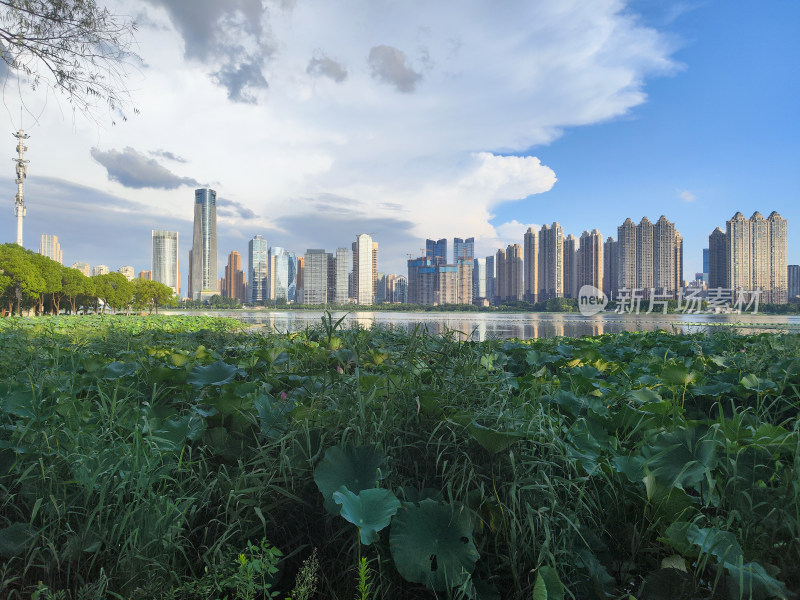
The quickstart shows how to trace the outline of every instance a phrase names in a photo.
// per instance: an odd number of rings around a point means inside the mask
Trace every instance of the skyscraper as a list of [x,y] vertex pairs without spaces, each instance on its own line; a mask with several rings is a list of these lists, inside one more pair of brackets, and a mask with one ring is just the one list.
[[522,300],[523,290],[523,256],[522,247],[518,244],[507,245],[506,251],[498,250],[496,268],[497,268],[498,294],[501,302],[510,302]]
[[108,274],[110,271],[109,267],[103,264],[102,264],[92,267],[91,272],[92,276]]
[[277,302],[291,302],[295,301],[297,267],[295,254],[277,246],[268,249],[267,298]]
[[538,233],[529,227],[524,236],[523,244],[524,248],[523,266],[524,268],[524,290],[523,299],[529,303],[533,303],[537,302],[538,292]]
[[59,243],[57,235],[49,235],[43,234],[41,237],[40,249],[39,253],[63,265],[63,255],[61,247]]
[[487,299],[487,279],[486,258],[475,258],[473,261],[473,300],[480,299]]
[[267,240],[260,235],[257,235],[249,241],[248,248],[248,280],[249,302],[253,304],[264,304],[267,298],[268,252]]
[[426,239],[426,257],[434,259],[434,262],[439,263],[447,263],[447,240],[443,238],[437,241],[430,239]]
[[335,258],[335,284],[334,282],[335,292],[333,301],[338,304],[346,304],[348,301],[348,277],[350,265],[349,264],[349,250],[345,247],[340,247],[336,249]]
[[486,297],[489,301],[491,305],[496,303],[497,290],[496,287],[496,271],[495,264],[496,260],[495,256],[485,256],[486,266]]
[[210,296],[218,292],[217,236],[216,221],[216,191],[211,189],[195,189],[194,220],[191,274],[190,272],[193,300],[202,299],[206,296]]
[[585,229],[580,238],[580,245],[577,254],[577,269],[578,275],[577,288],[579,293],[582,287],[586,285],[592,286],[602,291],[603,289],[603,274],[604,270],[603,251],[603,237],[597,228],[590,232]]
[[241,264],[241,257],[240,253],[236,251],[232,251],[229,255],[227,264],[225,268],[222,288],[221,292],[224,297],[236,299],[243,303],[246,301],[245,286],[245,279]]
[[768,302],[775,303],[788,303],[788,256],[787,221],[774,210],[767,219],[768,223],[769,247],[768,253],[769,267],[769,295]]
[[359,234],[352,246],[353,254],[353,292],[356,304],[368,305],[373,303],[374,299],[374,288],[376,273],[374,269],[374,265],[377,261],[377,249],[374,245],[371,236],[367,234]]
[[151,230],[151,263],[152,279],[171,288],[176,295],[180,295],[180,278],[178,256],[178,232],[161,230]]
[[709,276],[708,285],[709,289],[724,288],[729,288],[728,277],[728,249],[727,234],[718,227],[709,235]]
[[752,246],[750,238],[750,222],[738,211],[726,224],[728,271],[728,286],[735,290],[740,289],[751,290],[753,260],[751,254]]
[[658,294],[662,294],[671,297],[677,297],[679,283],[682,278],[682,274],[678,274],[679,260],[678,234],[674,225],[663,214],[653,226],[653,286]]
[[564,297],[569,298],[577,298],[579,286],[578,283],[579,279],[578,258],[579,241],[573,234],[569,234],[563,241],[563,273]]
[[408,288],[407,301],[412,304],[433,305],[438,301],[436,296],[437,284],[436,280],[437,272],[436,264],[433,257],[426,256],[408,260]]
[[328,297],[328,280],[329,260],[330,254],[326,253],[324,249],[307,249],[305,254],[303,263],[304,267],[303,281],[304,293],[304,303],[309,304],[325,304],[330,301]]
[[564,240],[563,229],[558,222],[554,222],[551,226],[543,225],[539,232],[539,262],[538,267],[539,293],[538,302],[564,296],[564,251],[563,244]]
[[654,227],[651,221],[646,216],[641,219],[636,231],[636,262],[637,282],[635,287],[644,290],[645,295],[649,294],[649,290],[654,287],[655,276],[654,273],[654,260],[653,249]]
[[787,265],[788,291],[788,302],[797,302],[800,298],[800,265]]
[[637,266],[638,262],[637,239],[638,228],[630,218],[626,218],[624,222],[617,230],[618,235],[617,248],[617,292],[621,289],[633,290],[638,287],[638,270]]
[[474,237],[470,237],[465,240],[458,238],[454,238],[453,242],[454,254],[454,263],[457,263],[460,259],[472,261],[474,257]]
[[619,262],[617,254],[618,252],[618,244],[612,236],[609,236],[604,243],[603,256],[604,263],[603,284],[603,289],[604,295],[610,299],[615,298],[618,287],[618,270]]

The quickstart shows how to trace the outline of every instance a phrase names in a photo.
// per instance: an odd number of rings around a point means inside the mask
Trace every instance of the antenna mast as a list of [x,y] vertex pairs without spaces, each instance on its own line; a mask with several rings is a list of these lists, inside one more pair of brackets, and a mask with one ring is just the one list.
[[16,148],[19,157],[12,159],[17,163],[16,169],[18,190],[15,199],[15,214],[17,218],[17,238],[16,243],[21,246],[23,245],[23,219],[26,214],[26,208],[24,202],[24,181],[27,175],[27,165],[29,161],[24,159],[24,152],[28,150],[23,141],[30,137],[20,128],[13,136],[17,138],[18,142]]

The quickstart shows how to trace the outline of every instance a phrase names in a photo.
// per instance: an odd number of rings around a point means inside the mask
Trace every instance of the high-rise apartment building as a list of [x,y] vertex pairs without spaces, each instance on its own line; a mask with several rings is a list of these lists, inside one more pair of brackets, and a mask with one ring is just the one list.
[[91,271],[91,275],[94,276],[108,274],[110,271],[109,266],[102,264],[92,267]]
[[551,226],[543,225],[539,232],[539,246],[538,269],[539,291],[538,301],[543,301],[553,298],[564,296],[564,257],[563,246],[564,240],[563,229],[558,222],[554,222]]
[[578,293],[584,285],[592,286],[599,290],[603,291],[603,276],[604,272],[603,249],[604,243],[602,235],[596,228],[591,232],[585,229],[580,238],[580,245],[577,254],[577,263],[578,281],[577,283]]
[[655,279],[654,268],[654,227],[651,221],[645,215],[637,226],[636,239],[636,245],[637,259],[636,263],[637,279],[637,284],[635,287],[644,290],[646,296],[654,286]]
[[426,239],[426,257],[431,258],[437,263],[447,263],[447,240],[443,238],[437,241],[430,239]]
[[57,235],[52,235],[42,234],[41,239],[39,254],[46,256],[58,263],[63,265],[63,253]]
[[386,302],[386,275],[383,273],[377,273],[376,279],[375,298],[375,304],[382,304]]
[[467,260],[471,261],[474,257],[474,237],[470,237],[465,240],[461,238],[454,238],[453,242],[454,256],[454,263],[458,263],[459,260]]
[[769,296],[767,302],[782,304],[788,302],[788,253],[787,222],[778,212],[774,211],[767,217],[768,225]]
[[128,281],[132,281],[135,277],[135,271],[133,266],[128,265],[118,268],[117,272],[125,276]]
[[682,238],[673,224],[663,214],[654,225],[645,215],[637,226],[629,217],[618,229],[617,252],[617,294],[621,289],[638,290],[644,297],[648,297],[653,289],[659,298],[668,297],[676,297],[683,284],[683,249]]
[[473,300],[484,299],[488,299],[487,290],[487,279],[486,258],[473,258],[472,284],[473,286],[472,290]]
[[268,297],[267,290],[268,260],[268,249],[267,240],[260,235],[257,235],[248,242],[248,282],[249,302],[253,304],[264,304]]
[[298,304],[305,304],[304,282],[305,270],[305,260],[304,256],[298,256],[297,259],[296,280],[295,297]]
[[620,289],[634,290],[638,284],[638,257],[637,246],[638,228],[630,218],[627,218],[622,225],[618,227],[617,231],[618,235],[617,248],[617,283],[616,290],[618,295]]
[[569,298],[577,298],[579,287],[578,283],[579,279],[578,260],[579,241],[574,235],[570,234],[563,240],[563,275],[564,297]]
[[440,305],[447,304],[458,304],[458,265],[437,264],[436,269],[436,304]]
[[326,253],[324,249],[307,249],[304,256],[303,271],[304,304],[325,304],[329,302],[328,295],[328,277],[330,254]]
[[334,282],[335,291],[333,301],[338,304],[346,304],[349,298],[348,291],[348,277],[350,266],[349,250],[345,247],[338,247],[335,253],[335,284]]
[[741,212],[737,212],[726,224],[726,232],[728,252],[728,285],[733,289],[751,290],[753,264],[751,252],[752,246],[750,235],[750,223]]
[[76,262],[72,264],[71,268],[75,269],[79,271],[87,277],[91,275],[91,268],[89,264],[84,262]]
[[524,288],[523,299],[529,303],[533,303],[537,302],[539,288],[538,283],[538,255],[539,251],[538,238],[538,233],[529,227],[523,238],[523,246],[524,250],[523,265],[524,273],[523,277],[524,283]]
[[353,258],[353,293],[356,304],[367,305],[372,304],[374,300],[374,289],[376,276],[377,248],[369,234],[359,234],[352,246]]
[[152,280],[152,270],[141,270],[138,275],[138,279],[147,280]]
[[729,287],[728,274],[729,265],[728,256],[728,245],[726,232],[718,227],[709,235],[709,272],[708,285],[709,289],[714,289],[721,288],[725,289]]
[[494,255],[485,257],[486,265],[486,297],[492,305],[496,302],[497,291],[496,286],[496,271],[495,264],[496,260]]
[[227,264],[224,271],[224,278],[222,279],[221,294],[225,297],[235,299],[242,303],[246,302],[246,287],[244,273],[242,269],[241,258],[240,252],[232,251],[229,255]]
[[800,265],[788,265],[787,268],[788,296],[788,302],[796,302],[800,301]]
[[464,258],[457,261],[457,294],[456,303],[461,304],[473,304],[473,259]]
[[658,294],[669,297],[676,297],[682,282],[682,273],[679,273],[679,268],[682,261],[682,246],[678,240],[679,235],[674,224],[662,215],[653,226],[653,286]]
[[522,300],[523,292],[523,254],[522,247],[518,244],[512,244],[507,247],[505,251],[499,249],[496,255],[497,261],[496,260],[498,296],[500,302],[510,302]]
[[437,289],[437,272],[436,263],[433,257],[426,256],[408,260],[408,302],[413,304],[430,305],[436,304],[438,300],[436,295]]
[[394,303],[408,303],[408,281],[406,277],[401,275],[391,274],[386,276],[387,294],[387,302]]
[[748,292],[761,290],[760,301],[768,303],[786,303],[788,299],[787,262],[787,222],[781,215],[774,211],[765,219],[757,210],[748,221],[739,211],[726,223],[726,232],[717,227],[709,238],[709,288],[723,288]]
[[195,194],[193,239],[190,276],[193,300],[202,299],[218,293],[218,268],[216,214],[216,191],[211,189],[196,189]]
[[618,252],[618,244],[612,236],[609,236],[604,243],[603,254],[604,267],[603,276],[603,293],[608,299],[616,298],[618,286],[618,269],[619,265]]
[[178,252],[179,239],[178,232],[161,230],[151,230],[151,270],[153,280],[172,288],[174,294],[179,295],[180,291],[179,250]]

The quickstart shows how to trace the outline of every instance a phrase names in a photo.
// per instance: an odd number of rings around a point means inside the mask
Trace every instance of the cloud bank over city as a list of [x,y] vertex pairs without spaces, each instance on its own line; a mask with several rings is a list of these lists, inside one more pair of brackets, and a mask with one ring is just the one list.
[[[566,129],[600,123],[623,116],[646,101],[645,83],[649,78],[676,72],[671,40],[643,22],[620,0],[585,3],[577,0],[455,3],[298,0],[294,2],[149,0],[145,3],[120,0],[114,10],[138,16],[137,41],[144,65],[129,80],[139,115],[106,130],[70,114],[68,104],[23,91],[31,113],[50,103],[34,125],[23,116],[23,125],[30,130],[30,179],[45,177],[71,182],[138,205],[155,230],[174,220],[192,221],[193,188],[210,185],[220,196],[221,257],[231,250],[246,251],[246,240],[259,232],[273,243],[302,254],[307,248],[349,246],[357,233],[372,232],[381,246],[381,270],[403,273],[406,254],[417,252],[424,237],[476,237],[476,253],[487,254],[514,239],[515,219],[493,226],[496,207],[509,202],[540,203],[557,182],[558,172],[537,158],[537,149],[556,142]],[[110,249],[100,247],[90,256],[76,256],[70,237],[79,233],[55,229],[62,239],[66,259],[116,263],[121,257],[101,258]],[[124,260],[147,266],[149,230],[129,235],[146,236],[139,256]],[[62,185],[62,206],[85,201]],[[41,232],[29,230],[27,240],[31,248]],[[38,210],[36,197],[30,197],[29,215]],[[182,252],[188,251],[188,240],[181,239]],[[528,225],[520,224],[517,242]]]

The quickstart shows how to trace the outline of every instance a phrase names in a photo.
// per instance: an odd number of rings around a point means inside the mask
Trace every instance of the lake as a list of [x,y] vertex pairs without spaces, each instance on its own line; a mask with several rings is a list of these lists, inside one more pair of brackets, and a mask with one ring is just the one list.
[[[529,339],[561,336],[574,337],[631,331],[652,331],[662,329],[667,331],[685,333],[711,330],[718,327],[735,324],[747,333],[767,331],[800,331],[800,316],[750,314],[638,314],[601,313],[590,318],[577,313],[516,313],[398,312],[382,311],[347,312],[333,311],[332,316],[335,321],[344,316],[344,326],[370,327],[374,325],[400,328],[410,330],[419,327],[436,334],[454,330],[459,338],[480,341],[487,339]],[[199,314],[234,317],[252,326],[282,332],[291,332],[320,324],[324,311],[262,310],[207,311],[166,311],[170,314]]]

